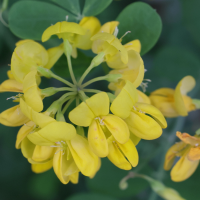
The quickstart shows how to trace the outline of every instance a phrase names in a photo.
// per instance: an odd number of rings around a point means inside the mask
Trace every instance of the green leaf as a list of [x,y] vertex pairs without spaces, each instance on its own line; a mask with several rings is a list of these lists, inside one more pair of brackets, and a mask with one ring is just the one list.
[[87,193],[84,193],[80,194],[74,195],[66,199],[67,200],[117,200],[117,199],[107,196],[100,194]]
[[[85,54],[80,51],[78,51],[78,57],[76,59],[72,58],[71,59],[74,73],[76,77],[80,77],[84,72],[90,64],[92,59],[91,57],[87,57]],[[66,56],[63,54],[56,64],[54,65],[53,69],[56,74],[60,76],[65,78],[69,78],[70,76],[70,74],[68,68]]]
[[119,185],[121,179],[127,175],[129,171],[127,171],[120,169],[115,166],[106,158],[102,160],[102,166],[93,179],[86,178],[86,184],[89,189],[93,192],[102,193],[115,197],[119,198],[124,197],[129,197],[139,193],[147,187],[148,187],[148,183],[144,180],[140,178],[135,178],[128,181],[128,188],[125,190],[120,190]]
[[163,48],[159,50],[158,54],[155,56],[154,67],[153,69],[155,70],[157,76],[161,78],[166,78],[166,77],[172,81],[177,82],[181,80],[184,76],[191,75],[195,78],[197,79],[199,76],[200,65],[200,61],[198,57],[190,51],[179,47],[168,46]]
[[80,7],[79,0],[53,0],[51,1],[57,4],[66,9],[68,9],[66,10],[72,13],[78,17],[79,16],[80,18],[81,12]]
[[142,47],[141,52],[142,55],[149,51],[155,44],[157,41],[161,33],[162,27],[162,23],[160,17],[157,13],[155,9],[151,8],[148,4],[140,2],[136,2],[129,5],[121,12],[117,18],[118,19],[116,20],[120,22],[119,27],[119,35],[120,37],[126,33],[124,32],[131,31],[131,33],[127,34],[123,39],[123,43],[126,43],[131,41],[135,39],[139,39]]
[[85,2],[83,10],[83,15],[86,16],[94,16],[100,13],[104,10],[111,4],[112,0],[91,0],[93,1],[89,0],[85,0]]
[[12,32],[17,36],[23,39],[26,39],[41,40],[42,32],[43,34],[44,30],[52,24],[54,24],[59,21],[65,21],[66,15],[70,16],[69,17],[69,21],[76,21],[75,16],[70,13],[67,11],[52,4],[46,3],[47,2],[31,1],[19,1],[12,6],[9,13],[9,26]]

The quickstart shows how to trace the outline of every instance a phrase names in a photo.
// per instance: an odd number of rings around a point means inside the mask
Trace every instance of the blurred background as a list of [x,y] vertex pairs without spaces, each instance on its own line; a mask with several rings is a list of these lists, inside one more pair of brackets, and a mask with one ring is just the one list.
[[[37,200],[56,200],[60,199],[67,200],[155,200],[163,199],[153,192],[146,181],[138,178],[130,179],[126,190],[119,189],[119,181],[129,173],[119,169],[107,160],[107,158],[102,159],[102,166],[100,170],[93,179],[88,178],[81,175],[77,185],[70,184],[64,185],[57,179],[52,169],[42,174],[34,174],[31,170],[31,166],[22,155],[20,150],[15,149],[15,142],[17,133],[20,128],[13,128],[0,125],[0,200],[24,199]],[[197,84],[195,88],[191,93],[191,97],[196,98],[200,98],[200,70],[200,14],[199,10],[200,6],[200,0],[146,0],[145,2],[155,9],[160,16],[163,24],[161,36],[155,46],[148,52],[142,56],[146,69],[145,78],[152,80],[147,89],[148,94],[149,93],[161,87],[169,87],[174,88],[181,78],[187,75],[191,75],[195,77]],[[180,183],[171,182],[169,172],[163,171],[163,164],[164,158],[167,148],[163,148],[163,144],[170,133],[178,131],[188,132],[192,136],[200,126],[200,111],[190,112],[188,117],[168,120],[169,126],[164,132],[160,139],[152,141],[142,141],[138,144],[137,148],[139,152],[140,160],[139,164],[133,171],[145,174],[162,182],[167,186],[176,189],[186,200],[196,200],[200,194],[199,186],[200,170],[200,166],[196,171],[188,180]],[[12,53],[15,47],[15,43],[21,38],[16,37],[0,20],[0,81],[2,82],[7,79],[7,71],[9,68]],[[116,20],[120,12],[127,6],[136,1],[132,0],[113,0],[111,4],[101,13],[97,16],[102,24],[108,21]],[[13,105],[12,100],[5,100],[13,94],[11,93],[0,93],[0,113]],[[89,51],[86,55],[80,51],[78,60],[73,60],[74,66],[85,65],[86,68],[92,59]],[[2,15],[7,24],[9,11],[12,6],[18,0],[10,0],[7,8]],[[47,80],[42,81],[42,88],[46,87],[50,84],[56,85],[58,82]],[[93,72],[92,76],[103,74],[105,70],[103,67]],[[94,88],[102,87],[107,91],[107,83],[102,83],[102,85],[93,85]],[[62,67],[57,66],[54,71],[58,74],[62,72]],[[46,106],[56,97],[46,99]],[[166,147],[170,147],[177,140],[173,135],[172,143]],[[76,72],[81,74],[85,68]],[[46,48],[53,44],[47,43]],[[62,58],[59,62],[60,66],[62,65]],[[85,63],[82,63],[82,59],[86,59]],[[0,2],[1,7],[3,1]],[[176,122],[176,127],[173,126]]]

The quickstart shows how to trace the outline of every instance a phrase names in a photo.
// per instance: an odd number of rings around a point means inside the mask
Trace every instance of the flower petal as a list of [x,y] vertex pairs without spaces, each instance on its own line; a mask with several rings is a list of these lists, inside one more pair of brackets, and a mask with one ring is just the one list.
[[69,118],[71,122],[77,125],[86,127],[90,125],[92,122],[92,121],[95,117],[95,116],[91,110],[90,109],[85,102],[83,102],[80,104],[69,113]]
[[127,124],[131,132],[137,136],[143,139],[150,140],[156,139],[161,136],[162,132],[162,129],[158,123],[152,118],[142,113],[136,111],[132,111],[130,116],[129,117],[125,119],[125,121]]
[[139,90],[137,90],[138,96],[138,102],[141,103],[151,104],[150,98],[144,93]]
[[130,134],[130,138],[133,143],[135,146],[140,142],[141,138],[137,137],[136,135],[131,132]]
[[39,89],[37,85],[36,80],[37,70],[34,70],[30,72],[25,76],[23,83],[23,89],[25,102],[32,108],[37,112],[39,112],[43,110],[43,102],[40,93],[39,94]]
[[64,141],[65,142],[72,139],[72,138],[76,136],[76,130],[73,125],[69,124],[65,122],[59,122],[55,121],[57,122],[53,122],[47,125],[43,128],[38,131],[28,135],[28,138],[34,143],[38,145],[44,146],[55,145],[56,142]]
[[97,170],[99,162],[99,158],[92,152],[90,148],[87,140],[81,136],[80,135],[76,135],[76,137],[72,138],[69,142],[68,140],[68,145],[73,158],[77,166],[82,173],[82,174],[86,176],[90,176],[94,174]]
[[102,118],[104,123],[107,128],[111,133],[117,142],[121,143],[122,144],[126,143],[129,139],[130,134],[129,129],[126,123],[120,118],[114,115],[109,115],[107,116],[103,116]]
[[107,94],[108,93],[102,92],[97,94],[96,94],[91,97],[90,98],[86,100],[86,103],[90,109],[94,114],[96,116],[106,115],[109,114],[109,98]]
[[130,170],[132,168],[131,164],[127,161],[122,153],[119,149],[117,145],[115,140],[114,139],[112,135],[109,139],[108,137],[108,144],[109,152],[108,156],[107,156],[110,161],[119,168],[125,170]]
[[31,168],[34,173],[42,173],[46,171],[47,171],[52,168],[53,164],[52,160],[48,160],[50,161],[44,163],[38,164],[33,164],[32,163]]
[[183,181],[190,177],[195,171],[199,164],[199,160],[195,161],[190,161],[187,157],[187,153],[186,151],[185,155],[182,156],[172,169],[170,174],[171,176],[172,181],[179,182]]
[[132,141],[129,139],[126,143],[122,144],[121,144],[117,142],[117,144],[124,155],[126,157],[133,167],[136,167],[138,165],[139,159],[138,153],[136,148]]
[[110,110],[111,108],[112,113],[124,119],[128,117],[130,114],[134,104],[136,103],[138,98],[137,91],[133,84],[129,81],[127,81],[126,84],[121,91],[117,97],[116,97],[111,105]]
[[139,40],[137,39],[135,40],[134,40],[124,45],[124,47],[125,47],[127,51],[132,50],[136,51],[136,52],[140,53],[141,49],[141,44]]
[[153,106],[149,104],[141,103],[136,103],[134,106],[139,110],[141,110],[150,115],[160,124],[162,128],[166,128],[167,127],[167,123],[166,120],[163,115],[158,109]]
[[20,149],[20,146],[23,139],[33,130],[35,123],[31,121],[29,121],[29,122],[22,126],[18,132],[15,146],[17,149]]
[[20,98],[20,108],[23,114],[27,117],[37,125],[40,125],[38,126],[42,128],[44,127],[50,123],[57,121],[51,117],[50,117],[44,113],[39,113],[35,111],[29,106],[28,106],[22,98]]
[[33,153],[32,158],[34,161],[39,162],[40,162],[51,159],[51,157],[52,159],[55,151],[55,149],[54,148],[46,146],[42,146],[36,145],[36,146]]
[[100,30],[102,33],[102,31],[108,33],[113,34],[113,33],[115,29],[119,24],[119,22],[117,21],[110,21],[112,22],[108,22],[104,24],[103,25]]
[[69,174],[69,179],[73,184],[77,184],[78,182],[79,176],[79,172],[76,172],[74,173],[70,175]]
[[44,67],[44,68],[51,69],[54,65],[59,59],[62,55],[64,52],[64,48],[62,43],[60,46],[59,44],[59,46],[48,49],[47,51],[49,58],[48,62]]
[[32,157],[34,149],[35,149],[35,144],[33,144],[26,136],[21,143],[21,150],[24,157],[27,158],[27,159]]
[[191,148],[187,156],[188,156],[188,159],[192,161],[199,160],[200,160],[200,147],[195,147],[197,148]]
[[199,146],[200,144],[200,138],[193,136],[192,136],[187,133],[182,133],[178,131],[177,130],[176,135],[177,137],[184,142],[184,143],[189,144],[193,146]]
[[23,88],[23,85],[15,80],[11,79],[7,79],[9,80],[5,80],[0,86],[0,92],[17,92],[22,93],[23,91],[22,92]]
[[88,140],[89,144],[91,147],[93,151],[97,156],[102,157],[106,157],[108,154],[108,146],[106,138],[104,133],[100,125],[94,119],[92,123],[89,127],[88,134]]
[[164,169],[166,170],[170,170],[175,160],[176,156],[176,154],[180,152],[186,145],[184,142],[179,142],[170,147],[165,156]]
[[6,126],[17,127],[15,126],[20,126],[24,124],[30,120],[22,113],[22,110],[21,110],[19,105],[17,105],[15,106],[10,108],[4,111],[0,114],[0,123]]

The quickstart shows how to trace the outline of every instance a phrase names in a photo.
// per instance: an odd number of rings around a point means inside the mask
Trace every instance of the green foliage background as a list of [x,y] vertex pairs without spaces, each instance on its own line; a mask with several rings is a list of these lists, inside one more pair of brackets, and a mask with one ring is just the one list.
[[[148,88],[148,93],[160,87],[170,87],[174,88],[180,79],[187,75],[191,75],[195,77],[197,85],[191,96],[196,98],[200,98],[199,90],[200,80],[200,23],[199,0],[150,0],[142,1],[126,0],[54,0],[50,1],[34,0],[30,1],[26,0],[10,0],[7,9],[3,13],[3,18],[9,23],[10,29],[6,27],[0,22],[0,78],[1,82],[7,79],[6,73],[9,69],[10,59],[16,43],[19,39],[31,39],[40,40],[42,32],[51,24],[64,20],[67,14],[69,17],[69,21],[76,21],[80,20],[82,15],[87,16],[95,15],[103,23],[116,19],[120,21],[119,30],[119,37],[129,30],[132,32],[124,38],[123,44],[133,39],[140,39],[142,44],[142,57],[147,71],[144,77],[152,80]],[[86,177],[80,176],[80,182],[76,185],[69,184],[65,185],[61,184],[52,170],[38,175],[31,172],[30,165],[22,155],[20,151],[15,149],[15,139],[19,128],[13,128],[0,125],[0,199],[5,200],[19,199],[42,200],[133,200],[157,200],[162,199],[152,192],[147,182],[138,178],[128,180],[129,186],[126,190],[119,190],[119,182],[128,172],[118,169],[106,159],[102,159],[102,167],[93,180]],[[158,140],[150,141],[141,141],[137,147],[140,155],[140,161],[138,166],[133,170],[150,176],[163,182],[167,186],[176,189],[186,200],[197,200],[200,194],[199,188],[200,166],[193,176],[186,181],[179,183],[175,183],[171,181],[169,172],[165,172],[162,167],[165,153],[169,146],[175,142],[175,137],[171,135],[177,130],[187,132],[193,135],[196,130],[200,127],[200,111],[190,112],[188,118],[168,119],[169,127]],[[78,77],[82,74],[89,64],[93,56],[90,51],[86,52],[79,51],[79,58],[72,60],[75,73]],[[62,56],[54,68],[54,72],[68,79],[69,75],[65,58]],[[0,113],[14,104],[10,101],[5,100],[13,94],[9,93],[2,93],[0,96],[1,101],[0,106]],[[99,75],[103,75],[109,70],[105,64],[91,72],[88,78]],[[57,39],[53,39],[43,44],[47,48],[58,45],[61,41]],[[40,88],[44,88],[50,85],[55,85],[60,86],[58,82],[51,80],[44,80]],[[107,90],[107,83],[103,82],[91,85],[97,89]],[[44,100],[46,105],[56,99],[56,96]],[[172,128],[176,122],[176,129]],[[157,12],[160,15],[161,19],[157,16]]]

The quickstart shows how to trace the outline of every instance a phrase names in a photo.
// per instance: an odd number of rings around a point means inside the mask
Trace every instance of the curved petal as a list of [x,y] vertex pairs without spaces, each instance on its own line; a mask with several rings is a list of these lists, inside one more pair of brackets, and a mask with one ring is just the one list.
[[93,112],[96,117],[98,116],[105,115],[109,114],[109,98],[106,92],[101,92],[99,93],[94,95],[85,101],[88,106],[92,112]]
[[23,83],[23,90],[25,102],[32,108],[37,112],[39,112],[43,110],[43,103],[36,81],[37,70],[34,70],[30,72],[25,76]]
[[117,21],[110,21],[112,22],[108,22],[104,24],[103,24],[100,30],[102,33],[102,31],[108,33],[113,34],[115,29],[119,24],[119,22]]
[[139,159],[138,153],[136,148],[132,141],[129,139],[126,143],[122,144],[121,144],[116,141],[118,146],[124,155],[126,157],[133,167],[136,167],[138,165]]
[[98,157],[92,152],[90,148],[87,140],[81,136],[80,135],[76,135],[76,137],[75,137],[69,141],[68,140],[68,145],[73,158],[77,166],[82,173],[82,174],[86,176],[90,176],[94,174],[97,170],[99,161]]
[[8,70],[7,73],[8,78],[14,80],[16,79],[14,77],[11,70]]
[[137,90],[138,96],[138,102],[141,103],[151,104],[150,98],[145,94],[139,90]]
[[130,114],[134,104],[136,103],[138,98],[137,91],[133,84],[129,81],[127,81],[125,86],[123,88],[119,94],[114,100],[111,105],[110,109],[112,112],[114,114],[124,119],[128,117]]
[[48,62],[44,67],[44,68],[51,69],[54,65],[59,59],[62,55],[64,52],[64,48],[62,43],[60,46],[59,44],[59,46],[48,49],[47,51],[49,58]]
[[27,158],[27,159],[32,157],[34,149],[35,149],[35,144],[33,144],[26,136],[21,143],[21,150],[24,157]]
[[150,140],[156,139],[161,136],[162,132],[162,129],[158,123],[152,118],[148,116],[143,113],[138,112],[136,111],[132,111],[129,117],[125,119],[125,121],[127,124],[131,132],[137,136],[143,139]]
[[139,40],[137,39],[135,40],[134,40],[124,45],[124,47],[125,47],[127,51],[132,50],[136,51],[136,52],[140,53],[141,49],[141,44]]
[[20,98],[20,108],[23,114],[37,125],[42,128],[51,123],[56,121],[56,120],[49,116],[44,113],[39,113],[35,111],[29,106],[28,106],[22,98]]
[[141,138],[138,137],[131,132],[130,135],[130,139],[133,143],[135,146],[140,142]]
[[42,42],[44,42],[50,39],[51,36],[56,34],[63,33],[72,33],[76,34],[83,35],[85,34],[85,30],[78,24],[73,22],[61,21],[63,22],[57,22],[56,24],[49,27],[43,32],[42,38]]
[[109,152],[108,156],[107,156],[110,161],[119,168],[125,170],[129,170],[133,167],[131,165],[126,159],[122,153],[119,149],[117,144],[113,137],[114,136],[112,136],[108,138],[108,144]]
[[53,160],[53,168],[55,173],[59,179],[63,184],[67,184],[68,183],[70,179],[69,177],[70,175],[79,171],[73,160],[74,159],[67,160],[67,157],[65,153],[64,155],[60,148],[56,149],[58,150],[57,153],[55,153]]
[[111,133],[117,142],[121,143],[122,144],[126,143],[129,139],[130,135],[129,129],[126,123],[120,118],[114,115],[110,115],[106,116],[103,116],[102,118],[104,123],[107,128]]
[[200,160],[200,147],[195,147],[197,148],[191,148],[188,154],[189,155],[187,155],[189,160],[192,161]]
[[69,124],[65,122],[59,122],[55,121],[57,122],[53,122],[47,125],[43,128],[38,131],[28,135],[28,138],[34,143],[38,145],[44,146],[55,145],[55,143],[60,142],[65,142],[72,139],[72,138],[76,136],[76,130],[73,125]]
[[15,49],[11,59],[11,70],[13,75],[18,82],[23,83],[23,80],[26,75],[32,70],[37,69],[38,66],[44,66],[47,64],[48,60],[48,54],[46,50],[43,46],[36,42],[31,40],[26,40],[26,41],[18,45]]
[[78,182],[79,176],[79,172],[76,172],[74,173],[70,175],[69,174],[69,179],[73,184],[77,184]]
[[176,182],[180,182],[185,180],[191,176],[195,171],[199,164],[199,160],[195,161],[190,161],[187,157],[187,153],[186,151],[185,155],[182,156],[172,169],[170,175],[171,175],[171,179]]
[[178,84],[179,85],[180,83],[181,87],[180,88],[182,96],[183,95],[187,95],[188,91],[189,92],[195,87],[196,83],[195,79],[191,76],[187,76],[183,78]]
[[71,122],[77,125],[86,127],[90,125],[92,122],[92,121],[95,117],[94,113],[92,112],[85,102],[83,102],[80,104],[69,113],[69,118]]
[[193,136],[192,136],[187,133],[182,133],[178,131],[177,130],[176,135],[177,137],[184,142],[184,143],[189,144],[193,146],[199,146],[200,144],[200,138]]
[[33,129],[35,125],[35,123],[31,121],[29,121],[29,122],[22,126],[18,132],[15,146],[17,149],[20,149],[20,146],[22,141]]
[[140,110],[150,115],[160,124],[162,128],[166,128],[167,127],[167,123],[166,120],[163,115],[158,109],[153,106],[149,104],[141,103],[136,103],[134,106],[139,110]]
[[186,144],[182,142],[179,142],[170,147],[165,156],[164,169],[166,170],[170,170],[175,160],[176,156],[176,154],[180,152],[186,145]]
[[89,127],[88,134],[88,140],[89,144],[91,147],[93,151],[97,156],[102,157],[106,157],[108,154],[108,146],[106,138],[104,133],[100,125],[94,119],[92,123]]
[[33,153],[32,158],[34,161],[39,162],[40,162],[51,159],[51,157],[52,159],[55,152],[55,149],[51,147],[46,146],[42,146],[36,145],[36,146]]
[[86,30],[86,34],[84,35],[77,35],[75,38],[74,46],[81,49],[87,50],[91,49],[92,45],[92,41],[89,39],[94,35],[100,30],[101,26],[100,21],[95,17],[91,16],[89,17],[85,17],[80,21],[79,25]]
[[53,160],[49,160],[49,161],[44,163],[38,164],[33,164],[32,163],[31,168],[34,173],[42,173],[46,171],[47,171],[52,168],[53,164]]
[[23,92],[23,85],[15,80],[11,79],[7,79],[9,80],[5,80],[0,86],[0,92],[19,92],[19,93]]
[[0,123],[6,126],[17,127],[15,126],[20,126],[24,124],[30,120],[23,114],[22,110],[21,110],[19,105],[17,105],[15,106],[10,108],[4,111],[0,114]]

